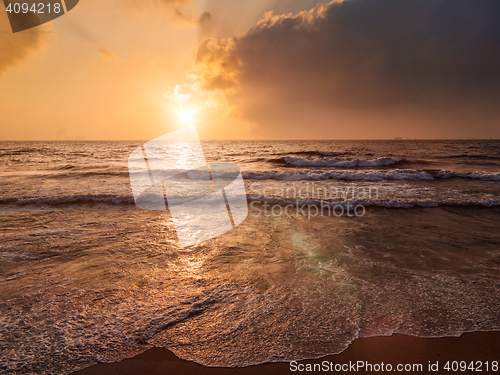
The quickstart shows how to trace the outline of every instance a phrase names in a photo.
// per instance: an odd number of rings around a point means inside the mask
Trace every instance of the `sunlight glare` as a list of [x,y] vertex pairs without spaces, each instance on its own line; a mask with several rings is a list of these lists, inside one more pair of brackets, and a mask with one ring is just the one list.
[[184,126],[188,126],[192,125],[193,121],[193,112],[189,111],[181,111],[179,114],[179,122]]

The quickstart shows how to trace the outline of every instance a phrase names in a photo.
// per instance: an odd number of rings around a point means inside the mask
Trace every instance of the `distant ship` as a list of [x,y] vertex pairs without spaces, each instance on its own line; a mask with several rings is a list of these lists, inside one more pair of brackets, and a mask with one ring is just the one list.
[[402,137],[395,137],[394,140],[402,140]]

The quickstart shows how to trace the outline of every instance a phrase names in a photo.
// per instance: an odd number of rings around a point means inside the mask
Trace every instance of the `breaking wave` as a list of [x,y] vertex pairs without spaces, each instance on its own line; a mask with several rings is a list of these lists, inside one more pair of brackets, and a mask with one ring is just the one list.
[[331,159],[327,158],[317,159],[310,159],[290,157],[286,157],[282,159],[286,164],[301,167],[337,167],[341,168],[364,167],[376,167],[394,165],[406,160],[402,158],[390,158],[390,157],[374,159]]
[[379,170],[357,171],[319,171],[315,170],[283,171],[251,171],[243,172],[244,179],[259,180],[286,180],[290,181],[309,180],[362,180],[369,181],[392,180],[432,180],[437,179],[460,178],[474,179],[486,181],[500,181],[500,173],[492,172],[470,172],[434,171],[424,171],[395,169],[396,170]]

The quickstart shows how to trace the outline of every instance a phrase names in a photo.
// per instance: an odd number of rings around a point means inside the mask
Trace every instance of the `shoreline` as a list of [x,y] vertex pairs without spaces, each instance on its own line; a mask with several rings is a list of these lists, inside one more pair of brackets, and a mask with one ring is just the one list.
[[[295,367],[295,371],[291,371],[290,362],[281,362],[260,364],[247,367],[224,368],[212,367],[206,367],[191,361],[180,359],[167,349],[161,348],[152,348],[143,353],[131,358],[115,363],[100,363],[74,373],[72,375],[130,375],[134,374],[155,375],[175,374],[240,375],[308,373],[335,372],[335,365],[344,366],[343,373],[353,372],[353,363],[360,361],[374,366],[384,364],[377,372],[375,366],[369,371],[361,367],[357,369],[357,373],[389,372],[387,366],[391,364],[393,372],[397,372],[397,365],[422,365],[421,370],[417,367],[405,373],[433,374],[446,373],[476,373],[480,368],[483,374],[500,373],[500,368],[496,371],[491,370],[491,361],[500,361],[500,331],[493,332],[477,332],[465,333],[460,337],[430,338],[422,338],[397,334],[391,336],[363,338],[356,339],[344,352],[336,355],[329,355],[318,359],[298,361]],[[459,371],[445,370],[444,367],[449,360],[451,366],[453,361],[457,361],[459,366],[461,361],[465,361],[468,367],[473,363],[474,370]],[[435,366],[436,362],[438,371],[429,371],[429,363]],[[329,362],[326,366],[323,361]],[[351,368],[347,370],[349,363]]]

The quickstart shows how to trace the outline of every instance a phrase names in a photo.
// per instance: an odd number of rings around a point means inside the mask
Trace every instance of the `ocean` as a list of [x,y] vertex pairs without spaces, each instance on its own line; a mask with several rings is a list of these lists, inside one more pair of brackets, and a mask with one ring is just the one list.
[[319,357],[344,351],[356,338],[402,334],[424,337],[458,336],[467,331],[500,331],[500,140],[437,141],[396,140],[390,141],[202,141],[207,162],[235,163],[242,171],[250,209],[246,220],[230,232],[192,247],[180,248],[170,213],[142,210],[134,204],[127,161],[130,154],[145,142],[0,142],[0,372],[8,374],[67,374],[99,362],[115,362],[138,354],[154,346],[167,348],[180,357],[208,366],[239,366]]

